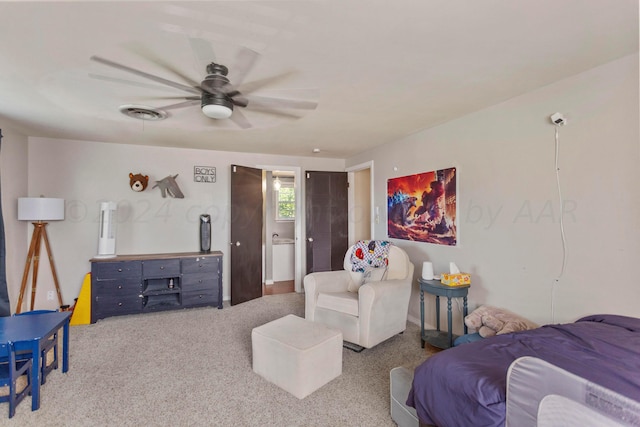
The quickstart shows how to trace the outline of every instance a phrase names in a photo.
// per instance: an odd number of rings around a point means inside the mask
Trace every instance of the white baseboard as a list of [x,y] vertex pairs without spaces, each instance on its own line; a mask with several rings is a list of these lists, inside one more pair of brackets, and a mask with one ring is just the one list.
[[[408,315],[407,319],[408,321],[417,325],[420,326],[420,319],[411,315]],[[425,322],[425,330],[434,329],[435,329],[435,325],[431,325]]]
[[420,325],[420,321],[419,318],[417,318],[409,314],[407,320],[410,322],[415,324],[419,326]]

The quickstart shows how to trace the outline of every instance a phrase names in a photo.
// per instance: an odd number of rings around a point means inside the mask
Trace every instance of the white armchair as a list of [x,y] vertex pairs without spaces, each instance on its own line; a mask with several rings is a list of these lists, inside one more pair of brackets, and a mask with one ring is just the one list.
[[[351,256],[353,245],[347,252],[344,259],[344,270],[312,273],[304,277],[305,299],[305,319],[326,325],[330,328],[342,331],[343,340],[361,347],[370,348],[391,337],[404,331],[406,327],[408,308],[412,285],[414,267],[405,251],[392,244],[388,254],[388,266],[382,279],[370,278],[360,285],[362,274],[351,272]],[[383,270],[373,275],[381,274]]]

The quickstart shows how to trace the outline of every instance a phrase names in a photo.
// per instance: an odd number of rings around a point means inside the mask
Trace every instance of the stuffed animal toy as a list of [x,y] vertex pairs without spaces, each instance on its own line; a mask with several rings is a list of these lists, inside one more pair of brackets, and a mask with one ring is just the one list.
[[474,329],[484,338],[496,335],[506,334],[512,332],[538,328],[537,324],[527,319],[507,310],[490,306],[484,305],[477,308],[464,319],[465,325],[470,328]]
[[148,184],[149,176],[140,174],[135,174],[129,173],[130,182],[130,186],[133,191],[140,192],[145,190]]

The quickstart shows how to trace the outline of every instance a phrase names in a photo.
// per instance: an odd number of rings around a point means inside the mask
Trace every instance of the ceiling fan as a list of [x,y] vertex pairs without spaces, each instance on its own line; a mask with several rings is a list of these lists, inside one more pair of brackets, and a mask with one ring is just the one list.
[[150,58],[154,63],[178,76],[188,84],[181,83],[169,80],[95,55],[90,57],[92,61],[151,80],[158,83],[186,92],[184,96],[156,98],[166,100],[179,99],[183,101],[159,107],[158,110],[169,110],[199,105],[203,114],[210,118],[220,120],[229,119],[243,129],[250,128],[251,124],[241,110],[243,109],[260,111],[265,113],[293,117],[297,116],[285,110],[297,109],[306,110],[314,110],[317,106],[317,102],[313,101],[276,98],[252,95],[254,91],[285,77],[290,73],[282,74],[243,84],[244,78],[255,64],[259,54],[247,48],[241,48],[238,54],[235,79],[233,85],[227,76],[229,69],[224,65],[215,62],[212,49],[206,49],[207,41],[200,39],[190,39],[192,48],[201,62],[206,58],[206,75],[200,83],[196,82],[160,59]]

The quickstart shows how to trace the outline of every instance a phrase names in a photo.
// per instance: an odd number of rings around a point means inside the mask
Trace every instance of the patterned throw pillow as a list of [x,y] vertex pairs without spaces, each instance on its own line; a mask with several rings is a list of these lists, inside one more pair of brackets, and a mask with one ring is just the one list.
[[361,240],[355,243],[351,256],[352,271],[363,272],[364,274],[366,267],[387,267],[388,263],[388,254],[391,243],[387,241],[375,240]]
[[388,261],[388,254],[391,243],[387,241],[371,240],[363,240],[356,242],[353,248],[350,259],[352,266],[350,273],[351,280],[347,289],[352,292],[357,292],[361,285],[371,282],[383,280],[386,276]]

